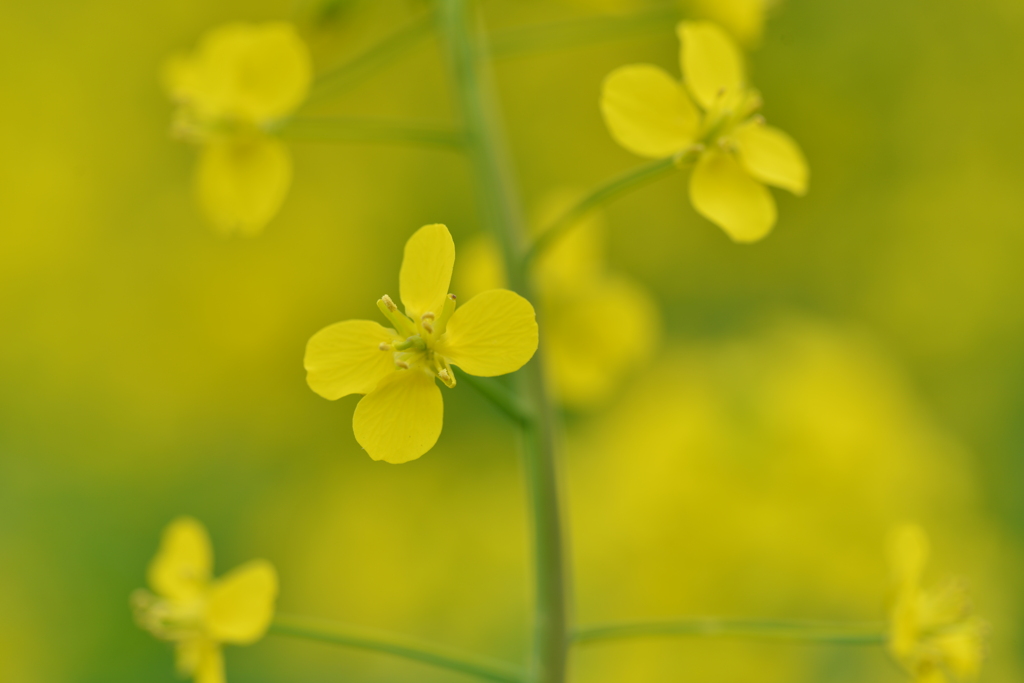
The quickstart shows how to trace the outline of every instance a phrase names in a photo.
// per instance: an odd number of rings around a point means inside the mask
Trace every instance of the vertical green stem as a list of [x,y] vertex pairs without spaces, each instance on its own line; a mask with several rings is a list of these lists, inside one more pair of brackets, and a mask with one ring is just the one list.
[[[495,94],[490,78],[488,57],[481,32],[475,29],[467,0],[440,0],[440,27],[452,74],[478,190],[480,207],[487,225],[501,244],[512,289],[536,302],[524,265],[527,236],[501,132]],[[535,610],[530,675],[530,680],[539,683],[563,683],[565,675],[568,638],[566,577],[555,453],[554,417],[545,383],[542,353],[538,354],[517,376],[517,388],[525,402],[535,407],[535,414],[524,425],[525,475],[532,517],[535,572]]]

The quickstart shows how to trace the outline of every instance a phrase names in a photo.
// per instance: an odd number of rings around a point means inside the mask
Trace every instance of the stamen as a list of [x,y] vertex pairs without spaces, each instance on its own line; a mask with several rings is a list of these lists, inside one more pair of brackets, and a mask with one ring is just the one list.
[[752,119],[755,124],[763,127],[766,123],[765,117],[761,114],[757,114]]
[[386,294],[382,296],[383,302],[390,312],[398,312],[398,308],[394,301]]
[[379,345],[379,349],[382,351],[387,351],[391,350],[391,346],[385,342],[381,342]]
[[430,321],[424,319],[421,323],[423,327],[428,333],[433,334],[434,330],[432,325],[431,325]]
[[422,321],[433,320],[435,319],[435,314],[429,311],[422,314],[421,319]]
[[395,363],[397,367],[401,369],[406,370],[410,369],[410,365],[406,362],[401,360],[396,360]]
[[440,316],[436,322],[437,337],[445,332],[447,323],[454,311],[456,306],[456,295],[449,293],[444,302],[444,305]]

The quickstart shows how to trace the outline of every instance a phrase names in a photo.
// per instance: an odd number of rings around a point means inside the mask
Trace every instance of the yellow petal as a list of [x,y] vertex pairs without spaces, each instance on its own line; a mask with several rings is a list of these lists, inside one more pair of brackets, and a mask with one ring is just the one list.
[[225,683],[226,679],[224,671],[223,655],[220,646],[215,643],[209,642],[204,651],[194,675],[193,683]]
[[787,134],[780,130],[754,121],[739,126],[732,135],[738,147],[740,162],[754,178],[764,183],[788,190],[798,195],[806,194],[809,171],[805,157],[796,142]]
[[[176,670],[180,676],[190,678],[195,676],[197,681],[201,675],[205,675],[209,681],[223,681],[223,665],[219,645],[208,638],[198,637],[180,641],[175,644],[175,658]],[[215,678],[218,673],[221,678]]]
[[545,347],[556,392],[562,405],[578,410],[592,409],[611,398],[625,379],[649,358],[659,339],[660,321],[658,309],[647,292],[625,278],[608,278],[590,284],[588,290],[576,298],[561,300],[552,292],[545,299]]
[[208,599],[207,624],[207,633],[214,641],[240,644],[252,643],[263,636],[273,617],[274,605],[278,591],[278,579],[274,566],[264,560],[253,560],[233,570],[215,582],[211,587]]
[[896,527],[890,534],[888,546],[890,564],[897,584],[904,587],[909,586],[913,587],[919,585],[929,556],[929,543],[927,535],[920,526],[908,523]]
[[723,229],[735,242],[753,242],[762,238],[773,228],[777,217],[775,201],[768,190],[748,174],[731,154],[716,148],[709,151],[702,156],[692,174],[690,184],[691,200],[695,209],[703,216]]
[[681,84],[659,67],[641,64],[621,67],[610,73],[605,79],[602,87],[601,110],[612,137],[621,145],[637,155],[655,158],[669,156],[685,148],[694,142],[700,125],[700,115]]
[[711,22],[687,22],[679,23],[677,31],[681,44],[681,65],[685,83],[696,100],[706,111],[722,99],[732,101],[742,97],[745,86],[745,80],[742,54],[726,33],[717,25]]
[[507,279],[499,245],[494,237],[488,233],[481,233],[460,248],[459,267],[454,271],[453,290],[459,297],[468,300],[484,291],[507,286]]
[[510,290],[499,289],[483,292],[456,310],[449,321],[446,332],[437,343],[435,351],[469,374],[480,376],[496,376],[516,371],[531,359],[538,346],[538,329],[533,306],[524,298]]
[[449,289],[455,257],[455,247],[448,229],[443,224],[434,224],[422,227],[410,237],[405,246],[403,259],[400,272],[400,294],[407,313],[415,322],[424,312],[440,313]]
[[691,0],[694,12],[696,16],[716,22],[724,28],[740,43],[748,47],[756,46],[762,36],[768,0]]
[[244,138],[215,139],[203,146],[195,179],[197,195],[207,217],[218,229],[226,233],[238,232],[247,235],[255,235],[276,215],[286,196],[291,182],[292,168],[290,156],[284,144],[278,140],[262,136],[248,136]]
[[312,390],[324,398],[334,400],[350,394],[366,394],[373,390],[382,378],[396,369],[392,352],[380,350],[381,343],[390,344],[396,336],[395,332],[373,321],[349,320],[328,326],[314,334],[307,344],[304,363],[307,374],[307,382]]
[[156,593],[167,598],[185,600],[198,596],[206,587],[210,579],[213,564],[211,543],[205,527],[197,520],[190,517],[180,517],[171,522],[164,531],[158,552],[148,568],[148,582]]
[[212,118],[227,117],[260,123],[282,117],[292,112],[306,97],[312,77],[310,53],[293,26],[282,21],[262,24],[231,23],[217,28],[206,34],[194,56],[188,82],[193,103],[201,115]]
[[353,427],[357,442],[365,449],[372,459],[398,464],[419,458],[435,444],[441,432],[443,421],[443,399],[433,377],[420,370],[412,369],[393,373],[384,378],[375,389],[360,400],[354,412]]
[[987,626],[984,622],[976,618],[971,618],[955,629],[942,634],[936,640],[936,644],[942,653],[949,669],[958,679],[966,681],[973,681],[979,676],[985,654],[985,641]]

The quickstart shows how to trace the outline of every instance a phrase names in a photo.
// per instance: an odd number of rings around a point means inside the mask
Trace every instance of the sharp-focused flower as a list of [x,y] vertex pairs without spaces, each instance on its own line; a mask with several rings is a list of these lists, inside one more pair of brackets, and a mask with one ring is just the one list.
[[132,602],[138,624],[158,638],[175,643],[177,669],[182,676],[193,677],[196,683],[221,683],[225,680],[221,645],[227,643],[244,645],[253,643],[264,635],[273,617],[278,581],[274,567],[265,560],[254,560],[241,565],[219,579],[212,579],[213,562],[211,544],[205,527],[195,519],[183,517],[175,520],[165,529],[158,552],[148,569],[148,582],[153,593],[140,589],[133,594]]
[[164,66],[164,84],[169,95],[178,106],[173,129],[178,136],[202,146],[196,178],[196,195],[209,220],[220,230],[251,235],[259,232],[276,214],[289,190],[292,174],[291,158],[285,145],[267,132],[274,123],[292,113],[306,98],[313,73],[308,49],[290,23],[275,22],[260,24],[231,23],[208,32],[193,53],[172,57]]
[[400,464],[420,457],[434,445],[443,427],[443,402],[435,377],[451,389],[457,383],[452,364],[472,375],[490,377],[514,372],[530,360],[538,347],[538,329],[533,306],[520,295],[505,289],[494,289],[478,294],[456,310],[456,296],[448,292],[455,260],[455,247],[447,227],[437,224],[422,227],[407,241],[399,277],[400,298],[404,305],[404,314],[387,294],[376,305],[393,327],[387,328],[373,321],[351,320],[333,324],[317,332],[308,342],[304,361],[309,387],[325,398],[334,400],[350,394],[364,394],[353,414],[354,437],[373,459]]
[[[648,292],[629,278],[609,271],[605,264],[605,225],[600,214],[592,213],[571,228],[538,257],[535,267],[535,283],[545,323],[545,347],[548,369],[557,398],[562,405],[573,410],[591,410],[608,401],[626,378],[643,364],[658,344],[661,326],[658,308]],[[465,249],[458,283],[471,293],[505,285],[506,277],[497,243],[488,235],[481,235]],[[539,214],[543,219],[538,225],[544,225],[572,203],[572,194],[554,195]]]
[[763,238],[774,226],[777,216],[776,202],[764,183],[802,195],[807,191],[808,167],[799,146],[785,133],[767,125],[756,112],[761,106],[761,96],[747,84],[742,54],[726,33],[712,22],[681,22],[677,30],[681,43],[682,84],[657,66],[643,64],[620,67],[608,75],[603,84],[601,108],[611,135],[625,148],[643,157],[664,158],[692,151],[699,154],[690,179],[690,197],[696,211],[720,227],[735,241],[750,242]]
[[986,624],[974,614],[963,582],[954,581],[935,591],[923,590],[922,579],[929,552],[928,540],[923,530],[913,525],[906,525],[895,530],[891,539],[890,555],[897,591],[891,614],[889,651],[916,683],[942,683],[974,681],[980,670],[985,648]]

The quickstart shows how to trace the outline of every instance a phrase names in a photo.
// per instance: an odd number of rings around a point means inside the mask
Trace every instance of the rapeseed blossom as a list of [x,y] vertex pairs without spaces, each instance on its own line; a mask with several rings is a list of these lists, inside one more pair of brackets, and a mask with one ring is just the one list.
[[923,530],[913,525],[906,525],[896,530],[892,535],[890,552],[897,588],[891,619],[889,651],[916,683],[942,683],[974,681],[979,673],[984,653],[985,623],[973,614],[965,586],[959,582],[952,582],[935,591],[927,591],[922,588],[922,579],[929,552],[928,540]]
[[762,37],[766,16],[771,0],[688,0],[687,4],[695,17],[712,21],[718,24],[728,31],[738,43],[747,47],[755,47]]
[[443,402],[435,377],[451,389],[457,382],[452,364],[472,375],[490,377],[514,372],[530,360],[538,347],[538,329],[533,306],[526,299],[504,288],[481,292],[456,310],[456,296],[448,292],[456,254],[451,234],[443,224],[423,226],[407,240],[399,276],[400,298],[404,305],[404,314],[387,294],[376,303],[392,328],[367,320],[350,320],[333,324],[317,332],[307,343],[304,364],[310,389],[331,401],[350,394],[364,394],[353,414],[354,437],[373,459],[400,464],[420,457],[434,445],[443,427]]
[[193,53],[174,56],[164,66],[164,84],[169,95],[178,106],[173,129],[176,135],[202,147],[194,183],[198,199],[209,220],[224,233],[256,234],[276,215],[288,191],[292,176],[292,161],[286,145],[268,132],[274,123],[292,113],[306,99],[312,76],[311,59],[307,48],[292,25],[280,21],[260,24],[230,23],[208,32]]
[[767,125],[762,117],[756,114],[761,105],[761,95],[747,83],[742,54],[732,40],[718,25],[710,22],[681,22],[676,29],[681,42],[682,84],[658,66],[644,64],[624,66],[610,73],[603,83],[601,108],[610,133],[623,147],[641,156],[661,158],[693,152],[698,157],[690,179],[690,199],[697,212],[720,227],[736,242],[753,242],[765,237],[777,220],[776,202],[764,183],[802,195],[807,191],[808,169],[802,151],[786,133]]
[[[609,271],[605,262],[605,225],[600,214],[592,213],[573,226],[538,257],[533,272],[539,306],[544,318],[546,363],[558,401],[567,408],[583,411],[593,409],[608,401],[628,376],[642,366],[657,346],[661,324],[658,308],[648,292],[630,278]],[[480,235],[467,249],[463,258],[468,267],[460,270],[459,284],[471,292],[504,286],[506,277],[497,242],[488,235]],[[541,213],[543,226],[571,203],[572,195],[553,195]]]
[[133,594],[132,602],[138,624],[157,637],[175,643],[177,669],[180,675],[194,678],[196,683],[223,683],[225,679],[221,644],[250,644],[260,639],[265,633],[273,616],[278,587],[278,580],[274,567],[266,560],[254,560],[241,565],[219,579],[212,579],[213,562],[211,544],[205,528],[195,519],[183,517],[175,520],[165,529],[158,552],[148,569],[148,582],[153,593],[140,589]]

